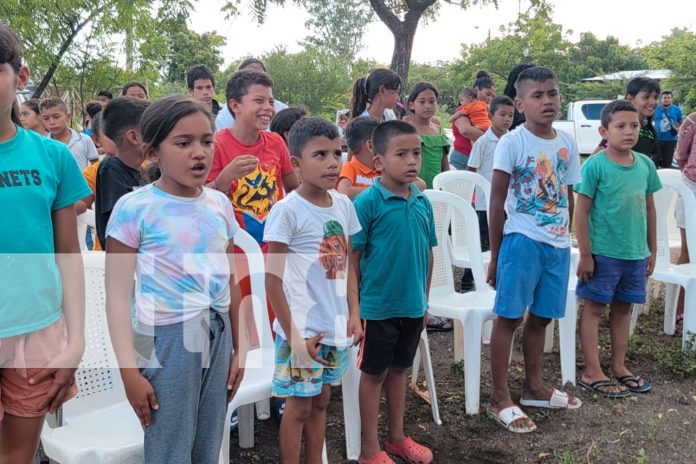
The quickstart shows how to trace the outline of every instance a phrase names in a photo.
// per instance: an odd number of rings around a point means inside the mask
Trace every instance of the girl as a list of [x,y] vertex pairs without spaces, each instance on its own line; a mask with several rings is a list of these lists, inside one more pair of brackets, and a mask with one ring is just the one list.
[[[466,169],[473,144],[490,126],[490,121],[486,124],[481,124],[480,120],[483,108],[478,108],[478,116],[474,121],[463,112],[464,104],[462,101],[462,107],[458,109],[450,119],[455,140],[455,149],[450,156],[450,163],[458,169]],[[476,94],[477,102],[481,102],[480,107],[486,106],[487,107],[495,96],[495,87],[489,74],[485,71],[479,71],[472,87]]]
[[21,124],[25,129],[34,131],[44,136],[48,136],[48,132],[43,123],[40,117],[39,108],[39,99],[31,99],[24,102],[20,105],[20,111],[19,113]]
[[[146,157],[159,165],[160,176],[157,181],[122,197],[116,205],[107,228],[107,314],[111,335],[127,396],[145,431],[145,463],[217,463],[226,412],[226,399],[234,396],[243,375],[239,365],[238,333],[239,288],[231,283],[233,265],[226,255],[232,256],[232,238],[238,228],[229,199],[220,192],[203,187],[213,159],[213,126],[210,113],[198,102],[175,94],[155,102],[143,114],[140,127]],[[135,321],[133,330],[131,322],[130,301],[135,294]],[[133,294],[134,271],[138,282]]]
[[123,86],[121,96],[126,96],[131,97],[142,100],[148,100],[148,94],[147,90],[143,84],[137,81],[132,81],[127,83]]
[[381,121],[397,119],[393,110],[398,100],[402,85],[399,75],[388,69],[378,68],[370,71],[366,77],[357,79],[353,85],[350,106],[350,119],[360,116],[371,116]]
[[75,202],[89,195],[89,190],[70,152],[64,144],[39,135],[20,126],[18,110],[15,104],[16,93],[25,88],[29,80],[29,70],[22,62],[22,47],[17,37],[8,26],[0,23],[0,174],[0,216],[11,219],[11,227],[3,227],[0,233],[0,410],[0,463],[33,463],[46,413],[55,411],[76,392],[74,373],[84,351],[84,274],[78,241]]

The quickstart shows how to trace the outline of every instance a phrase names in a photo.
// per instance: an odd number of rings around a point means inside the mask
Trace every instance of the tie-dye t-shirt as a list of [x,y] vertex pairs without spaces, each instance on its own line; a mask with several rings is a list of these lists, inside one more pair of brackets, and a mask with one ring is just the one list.
[[238,228],[231,205],[225,195],[212,189],[204,188],[198,197],[192,198],[173,196],[150,184],[124,196],[116,204],[107,227],[107,235],[130,247],[137,249],[136,266],[135,307],[137,320],[147,325],[167,325],[181,322],[195,317],[208,308],[227,313],[230,304],[229,265],[226,254],[228,245]]
[[576,143],[571,136],[558,130],[554,139],[543,139],[534,135],[523,125],[500,138],[495,152],[493,168],[510,174],[510,182],[507,195],[506,209],[508,216],[504,228],[504,234],[520,233],[531,239],[564,249],[570,246],[570,239],[568,203],[568,186],[581,182],[579,155]]
[[259,163],[257,169],[246,176],[233,182],[229,191],[228,195],[244,229],[255,238],[257,242],[262,243],[265,221],[273,205],[283,198],[283,177],[292,171],[288,150],[282,138],[274,132],[259,131],[259,140],[252,145],[245,145],[238,141],[228,129],[223,129],[215,134],[215,151],[211,170],[208,176],[208,182],[214,180],[226,166],[239,156],[252,155],[259,159]]

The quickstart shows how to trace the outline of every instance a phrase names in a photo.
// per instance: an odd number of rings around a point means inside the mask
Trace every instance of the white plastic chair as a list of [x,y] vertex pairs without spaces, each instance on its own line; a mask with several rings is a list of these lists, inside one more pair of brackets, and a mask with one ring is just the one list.
[[83,359],[76,373],[77,384],[79,392],[75,398],[65,403],[57,417],[48,416],[41,435],[44,452],[52,460],[65,464],[144,463],[143,444],[144,435],[139,421],[127,400],[110,340],[106,317],[104,280],[105,256],[104,252],[83,252],[86,287],[86,320],[85,331],[86,347]]
[[[77,228],[78,238],[80,246],[81,251],[87,251],[86,238],[87,231],[91,227],[94,231],[96,227],[95,222],[95,213],[93,209],[88,209],[81,214],[77,216]],[[96,241],[96,235],[95,238]]]
[[[433,249],[434,259],[429,299],[429,312],[437,316],[450,318],[462,326],[464,337],[455,346],[455,352],[460,349],[464,360],[466,414],[477,414],[479,410],[482,332],[484,323],[495,318],[492,310],[494,305],[495,291],[486,284],[478,231],[478,218],[472,206],[455,194],[433,190],[426,190],[425,194],[432,203],[435,219],[435,227],[438,239],[438,246]],[[448,229],[456,213],[463,218],[463,229],[466,233],[469,259],[469,266],[472,270],[476,287],[475,291],[462,294],[456,292],[454,286]]]
[[[678,297],[679,287],[684,287],[685,293],[683,331],[683,347],[690,333],[696,333],[696,217],[693,213],[696,209],[696,197],[689,187],[683,183],[680,171],[665,169],[657,172],[664,187],[653,195],[656,210],[657,236],[657,255],[655,269],[651,277],[654,281],[667,283],[665,301],[664,333],[673,334],[675,330],[676,312],[676,301]],[[677,194],[684,202],[686,233],[690,263],[679,265],[671,263],[669,236],[669,217],[672,212],[673,198]],[[631,323],[631,333],[635,326],[638,316],[640,305],[634,305]]]
[[414,358],[410,386],[412,389],[417,388],[417,381],[421,358],[423,358],[423,365],[426,385],[430,402],[433,421],[438,425],[443,425],[440,417],[433,371],[432,361],[429,348],[429,343],[426,330],[423,330],[420,337],[419,346]]

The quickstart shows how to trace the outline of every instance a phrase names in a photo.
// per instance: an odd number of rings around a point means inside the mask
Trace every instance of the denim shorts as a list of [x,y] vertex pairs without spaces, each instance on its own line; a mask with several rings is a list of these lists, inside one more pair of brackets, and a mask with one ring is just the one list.
[[456,150],[452,150],[451,154],[449,156],[449,164],[458,170],[466,170],[468,165],[469,156],[462,153]]
[[646,285],[647,281],[646,272],[648,259],[634,260],[624,260],[597,255],[593,255],[595,264],[594,273],[587,282],[578,281],[576,292],[577,296],[597,303],[608,304],[615,300],[628,303],[643,304],[646,300]]
[[531,239],[522,234],[514,233],[504,236],[499,253],[496,281],[496,295],[494,313],[499,316],[510,319],[522,318],[527,309],[536,316],[552,319],[561,318],[565,315],[570,262],[570,249],[557,247]]

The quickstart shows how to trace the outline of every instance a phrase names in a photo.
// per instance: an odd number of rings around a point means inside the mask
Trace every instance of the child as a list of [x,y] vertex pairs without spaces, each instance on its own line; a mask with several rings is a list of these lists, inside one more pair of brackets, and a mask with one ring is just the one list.
[[382,171],[382,177],[355,199],[355,207],[363,230],[353,236],[351,262],[361,264],[349,268],[349,304],[351,308],[359,306],[361,317],[364,321],[364,335],[359,361],[361,375],[359,396],[363,438],[359,463],[394,463],[384,451],[380,450],[378,435],[378,421],[381,391],[385,389],[389,416],[389,432],[385,447],[385,451],[408,462],[431,463],[433,458],[432,451],[405,436],[403,427],[406,387],[406,371],[412,364],[424,323],[433,257],[431,248],[437,245],[432,207],[427,198],[412,184],[418,175],[421,162],[421,142],[414,127],[402,121],[388,121],[379,125],[374,131],[372,139],[376,167]]
[[480,130],[485,131],[491,126],[491,122],[489,118],[488,104],[486,101],[477,99],[478,92],[473,88],[466,88],[459,94],[460,106],[450,120],[452,122],[461,117],[467,117],[472,125],[476,127]]
[[39,107],[42,120],[45,126],[50,133],[49,137],[65,144],[71,152],[80,169],[85,169],[89,164],[98,160],[98,154],[92,141],[88,135],[82,134],[68,127],[68,123],[72,118],[64,102],[60,98],[54,97],[50,97],[41,101]]
[[199,101],[215,116],[219,113],[221,106],[214,98],[215,94],[215,79],[211,70],[203,64],[199,64],[194,66],[187,71],[186,78],[189,95],[194,99]]
[[292,106],[279,111],[273,118],[270,124],[269,130],[281,136],[286,145],[288,144],[289,131],[295,122],[308,116],[308,110],[303,106]]
[[100,90],[97,95],[96,99],[102,106],[103,107],[105,106],[113,100],[113,95],[110,91],[106,90]]
[[84,134],[91,137],[92,133],[92,125],[94,117],[97,113],[101,112],[103,106],[97,101],[92,101],[87,103],[85,107]]
[[0,463],[25,463],[34,462],[46,413],[55,411],[76,393],[74,373],[84,351],[84,275],[76,230],[75,202],[88,195],[89,191],[68,149],[62,144],[21,127],[15,105],[16,93],[24,89],[29,81],[29,70],[22,62],[22,45],[9,27],[0,23],[0,174],[0,214],[8,221],[0,234],[0,249],[2,264],[0,274],[0,437]]
[[282,462],[299,464],[303,431],[305,438],[305,463],[321,463],[326,421],[326,409],[329,403],[331,384],[338,382],[349,367],[350,358],[349,347],[358,344],[362,336],[359,309],[354,306],[349,310],[346,297],[347,285],[348,255],[351,244],[351,235],[360,231],[360,226],[353,205],[346,196],[332,191],[339,173],[342,157],[339,135],[334,125],[319,118],[304,118],[292,126],[289,139],[293,168],[302,182],[299,187],[273,207],[263,238],[269,245],[268,270],[266,284],[268,295],[277,317],[274,323],[276,338],[276,360],[272,395],[287,398],[280,428],[280,457]]
[[[696,194],[696,113],[692,113],[685,118],[680,128],[679,138],[675,154],[675,158],[682,173],[682,178],[685,184]],[[686,234],[685,214],[683,202],[680,198],[677,203],[675,213],[677,226],[680,230],[681,240],[681,245],[680,254],[676,264],[686,264],[690,262]],[[680,290],[676,314],[676,324],[682,324],[684,316],[684,295],[683,290]]]
[[352,89],[352,95],[350,105],[350,119],[360,116],[371,116],[381,121],[392,120],[396,119],[394,108],[398,100],[402,85],[399,75],[388,69],[378,68],[370,71],[366,77],[357,79],[354,83]]
[[284,194],[295,189],[298,184],[297,178],[292,169],[287,148],[282,138],[277,134],[267,130],[275,114],[272,91],[273,83],[268,75],[253,71],[238,71],[231,76],[226,86],[226,98],[235,118],[233,127],[220,130],[215,137],[215,154],[211,170],[208,176],[208,186],[226,193],[230,199],[237,215],[238,221],[264,248],[263,237],[264,225],[272,206],[282,199]]
[[526,116],[525,125],[501,137],[495,150],[490,208],[490,238],[491,258],[486,281],[497,290],[494,311],[498,317],[495,321],[490,343],[494,391],[491,397],[491,409],[501,426],[514,433],[533,432],[537,427],[511,399],[507,376],[508,362],[513,334],[529,307],[529,315],[523,329],[523,347],[526,379],[519,404],[532,407],[576,409],[581,406],[580,400],[558,390],[546,387],[542,378],[542,359],[546,327],[552,319],[564,317],[570,262],[570,220],[573,204],[572,185],[580,180],[579,154],[575,141],[565,133],[555,131],[552,126],[560,107],[560,97],[557,79],[551,70],[536,66],[521,73],[517,81],[517,106]]
[[432,181],[437,174],[450,170],[447,156],[450,146],[443,128],[432,120],[437,110],[437,104],[438,92],[432,84],[425,82],[419,82],[414,85],[409,95],[408,104],[413,116],[411,123],[416,129],[421,139],[421,170],[419,176],[425,181],[427,188],[432,188]]
[[95,185],[95,218],[97,235],[102,249],[105,249],[106,241],[105,233],[109,218],[116,203],[123,195],[132,191],[143,184],[141,173],[141,166],[144,160],[144,155],[142,149],[142,142],[138,125],[142,115],[150,102],[130,97],[121,97],[114,100],[105,107],[101,115],[104,135],[114,143],[117,149],[115,156],[103,158],[97,173]]
[[[656,216],[653,195],[661,186],[654,163],[645,155],[631,151],[639,136],[640,124],[638,111],[632,103],[618,99],[606,105],[601,114],[600,134],[607,142],[607,148],[588,159],[582,168],[582,182],[577,186],[576,233],[580,255],[577,273],[579,280],[576,292],[585,302],[580,321],[580,337],[586,366],[579,385],[599,395],[611,398],[623,398],[633,393],[645,393],[651,389],[650,382],[632,374],[625,365],[632,305],[645,303],[647,278],[654,269],[656,253]],[[616,385],[605,374],[600,365],[598,349],[598,324],[606,305],[610,305],[610,328],[612,344],[611,370],[620,385]]]
[[20,111],[19,115],[22,126],[25,129],[34,131],[44,136],[48,136],[49,132],[45,127],[40,117],[40,107],[39,109],[40,100],[36,99],[31,99],[24,102],[20,106]]
[[[468,163],[468,170],[479,173],[490,182],[493,175],[493,164],[495,149],[500,137],[507,133],[514,116],[514,102],[507,95],[493,98],[490,105],[490,117],[491,127],[474,143]],[[489,233],[486,202],[488,200],[480,189],[476,189],[475,200],[475,207],[478,217],[481,247],[486,252],[489,248]],[[461,292],[475,290],[473,275],[470,269],[465,269],[461,283]]]
[[371,137],[374,130],[380,123],[378,119],[368,116],[361,116],[352,120],[348,125],[345,132],[348,149],[349,161],[343,164],[336,187],[337,191],[346,195],[352,200],[359,194],[374,183],[374,179],[380,175],[379,171],[374,167]]
[[137,81],[130,81],[123,86],[121,96],[130,97],[141,100],[148,101],[148,93],[145,85]]
[[[127,396],[145,431],[144,458],[147,463],[191,462],[206,464],[217,463],[222,440],[227,402],[235,394],[243,375],[239,361],[245,359],[239,348],[239,292],[233,283],[234,271],[226,253],[232,253],[234,235],[238,228],[229,202],[223,194],[203,187],[213,156],[213,131],[211,114],[198,102],[175,94],[153,103],[143,115],[140,129],[145,152],[149,159],[159,165],[161,176],[156,182],[123,196],[118,202],[108,225],[106,282],[108,287],[107,314],[110,331]],[[134,294],[135,324],[131,324],[131,301]],[[133,288],[134,272],[139,283]],[[153,272],[153,261],[160,266]]]

